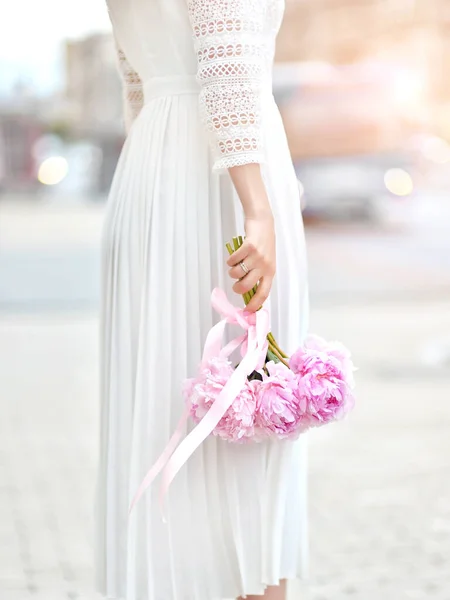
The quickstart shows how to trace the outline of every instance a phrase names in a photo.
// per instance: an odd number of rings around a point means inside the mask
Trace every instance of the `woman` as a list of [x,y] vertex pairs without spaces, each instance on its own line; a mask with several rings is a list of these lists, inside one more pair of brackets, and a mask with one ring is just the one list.
[[[215,319],[209,301],[214,286],[227,287],[230,299],[238,305],[241,294],[259,282],[258,292],[248,308],[254,312],[268,297],[273,331],[287,349],[295,349],[304,333],[306,306],[306,267],[299,193],[280,116],[271,93],[271,73],[276,35],[282,18],[284,0],[108,0],[109,10],[118,47],[126,97],[129,131],[110,194],[104,234],[102,326],[102,392],[101,443],[98,498],[98,586],[107,597],[128,600],[220,600],[239,597],[285,600],[286,581],[300,576],[305,563],[305,442],[234,445],[211,436],[185,465],[172,486],[167,504],[167,524],[162,523],[155,489],[149,489],[128,518],[129,503],[145,473],[167,443],[182,411],[181,387],[184,379],[196,372],[205,336]],[[226,261],[225,242],[245,231],[246,243]]]

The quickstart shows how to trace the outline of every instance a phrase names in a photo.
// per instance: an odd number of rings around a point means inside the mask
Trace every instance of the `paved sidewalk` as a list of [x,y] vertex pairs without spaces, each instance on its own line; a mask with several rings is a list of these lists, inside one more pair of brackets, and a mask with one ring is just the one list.
[[[450,331],[450,308],[432,302],[427,306],[379,306],[369,309],[342,307],[315,310],[311,329],[327,337],[339,337],[352,348],[358,366],[358,409],[347,422],[315,432],[310,438],[311,579],[308,591],[294,593],[291,600],[382,600],[450,600],[450,370],[445,365],[445,337]],[[0,379],[2,383],[0,433],[0,600],[95,600],[92,590],[92,502],[96,455],[97,417],[97,322],[95,316],[77,313],[60,316],[0,316]]]

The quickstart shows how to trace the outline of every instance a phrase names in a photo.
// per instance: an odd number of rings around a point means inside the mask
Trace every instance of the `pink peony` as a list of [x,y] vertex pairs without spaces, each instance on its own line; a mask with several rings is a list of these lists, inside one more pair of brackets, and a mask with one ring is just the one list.
[[290,360],[290,367],[297,376],[298,385],[297,394],[306,404],[306,412],[308,420],[311,426],[319,426],[344,417],[351,409],[355,401],[351,390],[353,386],[353,366],[348,351],[340,344],[336,343],[328,344],[319,337],[310,337],[304,347],[296,351]]
[[328,355],[333,357],[339,362],[344,378],[351,387],[354,388],[354,380],[353,373],[355,369],[351,357],[350,353],[344,345],[337,341],[331,342],[327,342],[321,337],[314,335],[309,335],[303,347],[295,352],[290,359],[289,364],[290,368],[296,373],[301,373],[303,362],[306,358],[305,349],[312,351],[324,352]]
[[[184,396],[190,407],[190,413],[193,419],[197,423],[201,421],[213,404],[233,372],[233,368],[229,360],[218,357],[209,361],[197,378],[186,380],[184,387]],[[227,440],[236,442],[248,440],[253,437],[254,431],[256,404],[256,393],[259,381],[246,382],[245,387],[228,409],[214,430],[213,434]]]
[[[295,352],[290,361],[290,369],[281,363],[267,362],[266,367],[268,374],[262,372],[262,381],[255,379],[247,382],[244,388],[230,406],[212,433],[222,439],[235,442],[258,441],[271,438],[286,439],[295,439],[310,427],[316,427],[339,419],[346,415],[353,406],[354,400],[352,393],[354,368],[348,352],[340,343],[328,344],[319,337],[310,337],[304,346]],[[183,394],[190,408],[190,414],[196,423],[200,422],[215,402],[234,370],[230,361],[220,356],[210,360],[196,378],[185,380]]]
[[265,375],[260,383],[256,420],[256,427],[260,434],[273,437],[294,439],[307,428],[307,422],[304,417],[306,403],[296,394],[298,383],[295,374],[282,363],[275,363],[271,361],[266,364],[269,376]]
[[225,440],[236,442],[241,442],[250,440],[255,441],[255,416],[257,405],[257,393],[260,383],[259,381],[249,381],[241,392],[233,402],[225,414],[219,422],[215,430],[215,434]]
[[233,372],[232,364],[226,359],[218,357],[211,359],[203,370],[201,370],[196,378],[186,380],[184,385],[183,394],[190,407],[190,414],[196,423],[202,420],[211,407],[220,392]]

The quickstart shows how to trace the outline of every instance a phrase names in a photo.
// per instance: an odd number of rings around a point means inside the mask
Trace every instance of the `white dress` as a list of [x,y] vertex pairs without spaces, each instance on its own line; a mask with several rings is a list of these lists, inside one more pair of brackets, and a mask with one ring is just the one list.
[[128,518],[128,506],[143,476],[168,442],[182,412],[182,381],[196,372],[207,331],[217,318],[210,306],[211,289],[221,285],[236,305],[243,301],[232,293],[226,266],[226,242],[243,231],[242,212],[226,167],[260,162],[277,225],[277,274],[269,303],[273,333],[288,352],[299,346],[307,320],[306,262],[299,193],[282,122],[270,89],[275,40],[283,14],[284,0],[108,0],[123,75],[129,132],[113,181],[104,228],[101,337],[101,441],[97,501],[97,586],[107,597],[128,600],[221,600],[247,594],[262,594],[265,586],[302,576],[306,558],[306,441],[234,445],[211,436],[195,453],[174,480],[167,503],[167,525],[162,521],[158,503],[158,484],[149,489]]

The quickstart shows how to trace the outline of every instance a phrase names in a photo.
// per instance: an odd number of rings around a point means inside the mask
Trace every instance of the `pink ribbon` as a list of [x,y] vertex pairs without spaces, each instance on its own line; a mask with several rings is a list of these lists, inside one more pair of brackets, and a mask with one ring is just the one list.
[[[215,356],[227,357],[242,344],[243,348],[243,358],[221,391],[211,408],[198,425],[179,443],[189,416],[189,407],[185,409],[175,431],[165,449],[146,475],[130,505],[130,512],[157,476],[163,470],[160,494],[160,502],[162,506],[170,485],[177,474],[193,453],[212,432],[245,385],[249,374],[263,366],[267,351],[267,335],[270,330],[269,313],[263,308],[253,314],[232,305],[227,298],[223,290],[215,288],[212,293],[212,305],[224,318],[209,330],[204,348],[202,360],[202,367]],[[239,325],[247,332],[222,348],[223,335],[227,323]]]

